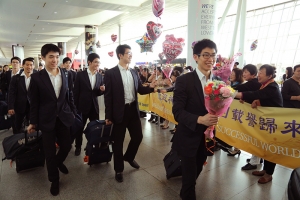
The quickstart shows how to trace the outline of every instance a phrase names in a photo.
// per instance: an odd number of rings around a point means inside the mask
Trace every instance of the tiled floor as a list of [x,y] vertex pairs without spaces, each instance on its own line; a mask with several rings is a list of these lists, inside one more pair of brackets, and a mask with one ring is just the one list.
[[[93,165],[92,167],[83,164],[83,151],[80,157],[74,157],[74,149],[72,149],[65,163],[68,168],[70,173],[67,175],[61,174],[61,181],[60,194],[56,197],[52,197],[49,191],[50,185],[47,179],[46,167],[42,168],[38,168],[27,171],[16,173],[15,169],[10,167],[10,162],[6,160],[0,163],[0,200],[17,200],[22,199],[27,200],[32,199],[39,200],[46,199],[77,200],[82,199],[113,200],[126,199],[159,200],[163,199],[168,200],[174,200],[179,199],[179,193],[181,185],[181,177],[168,179],[167,181],[163,164],[163,159],[170,149],[170,140],[172,136],[168,130],[162,130],[156,125],[149,123],[146,119],[142,119],[144,138],[137,155],[136,160],[142,167],[138,170],[134,169],[127,163],[125,163],[124,177],[124,183],[117,183],[114,178],[113,162],[106,164]],[[286,190],[291,170],[281,166],[277,166],[271,183],[263,185],[257,183],[258,178],[251,175],[251,171],[241,171],[241,167],[245,164],[245,161],[250,155],[244,152],[238,157],[228,157],[223,151],[217,151],[214,156],[208,158],[208,162],[198,179],[196,189],[197,195],[197,199],[206,199],[210,200],[217,199],[244,200],[252,199],[255,200],[276,200],[287,199]],[[0,143],[7,136],[11,134],[11,131],[0,131]],[[126,149],[129,140],[128,133],[124,145]],[[3,155],[3,151],[0,147],[0,155]]]

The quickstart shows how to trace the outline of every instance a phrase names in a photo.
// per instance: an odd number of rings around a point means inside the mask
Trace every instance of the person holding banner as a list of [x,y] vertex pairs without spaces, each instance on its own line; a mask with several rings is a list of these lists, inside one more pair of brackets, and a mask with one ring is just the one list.
[[300,65],[296,65],[295,67],[294,65],[294,73],[292,77],[284,82],[283,85],[281,92],[282,93],[283,101],[283,107],[288,108],[300,108]]
[[[270,65],[266,64],[260,67],[258,75],[258,82],[262,84],[259,90],[256,91],[240,92],[235,97],[249,102],[252,102],[251,107],[256,108],[257,106],[276,107],[283,107],[283,102],[282,98],[278,84],[273,80],[276,76],[276,68]],[[262,176],[258,181],[258,183],[263,184],[267,183],[272,181],[272,175],[274,171],[276,164],[266,160],[264,162],[264,166],[262,171],[252,171],[252,175],[258,176]]]
[[207,111],[204,102],[204,87],[208,81],[215,79],[211,71],[216,61],[217,46],[214,42],[208,39],[203,39],[195,44],[193,51],[193,58],[199,66],[193,72],[187,73],[178,77],[175,86],[173,100],[173,107],[172,109],[175,119],[178,123],[172,146],[173,150],[176,150],[181,160],[182,174],[182,185],[180,193],[180,197],[184,200],[195,200],[196,198],[195,190],[196,180],[200,174],[207,157],[207,150],[205,144],[205,140],[204,133],[208,126],[216,125],[218,121],[218,116],[210,114]]

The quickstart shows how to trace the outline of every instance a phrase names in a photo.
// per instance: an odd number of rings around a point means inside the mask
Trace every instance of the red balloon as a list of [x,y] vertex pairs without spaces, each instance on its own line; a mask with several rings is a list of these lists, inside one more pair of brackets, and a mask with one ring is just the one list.
[[113,57],[114,53],[113,51],[109,52],[108,51],[108,55],[111,57]]
[[175,38],[173,34],[169,35],[166,35],[166,39],[163,43],[163,52],[165,56],[167,59],[167,63],[168,63],[172,62],[176,57],[182,53],[184,45],[184,39],[182,38]]
[[113,34],[111,36],[112,41],[115,42],[117,38],[117,35]]
[[156,41],[159,36],[160,38],[160,36],[162,32],[163,25],[159,24],[159,23],[157,24],[151,21],[150,20],[147,24],[147,30],[148,34],[151,39],[151,40],[155,42]]
[[158,55],[161,61],[162,59],[163,61],[164,55],[164,53],[159,53]]

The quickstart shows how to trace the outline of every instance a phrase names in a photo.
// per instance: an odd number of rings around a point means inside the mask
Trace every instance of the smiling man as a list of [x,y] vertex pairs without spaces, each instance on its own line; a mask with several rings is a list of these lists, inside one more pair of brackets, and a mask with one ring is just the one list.
[[216,57],[217,49],[216,45],[212,40],[204,39],[195,44],[193,51],[193,57],[198,65],[196,69],[193,72],[185,74],[177,78],[173,98],[173,109],[172,109],[175,119],[178,123],[178,124],[174,138],[172,148],[177,152],[181,159],[182,175],[182,187],[180,193],[180,197],[185,200],[196,200],[195,190],[196,180],[201,172],[204,164],[207,158],[207,151],[205,145],[205,138],[204,133],[207,127],[212,125],[216,125],[218,121],[218,117],[207,112],[204,102],[204,87],[207,82],[214,79],[213,75],[211,71],[216,61]]

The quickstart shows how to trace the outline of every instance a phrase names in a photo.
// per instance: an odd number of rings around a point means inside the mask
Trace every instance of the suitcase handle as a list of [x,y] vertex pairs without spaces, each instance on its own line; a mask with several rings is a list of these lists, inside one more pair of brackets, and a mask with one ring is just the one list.
[[[24,132],[25,136],[25,146],[28,142],[28,138],[27,137],[28,133],[26,129]],[[38,139],[39,135],[39,130],[36,130],[36,135],[37,133],[36,137],[36,141]]]

